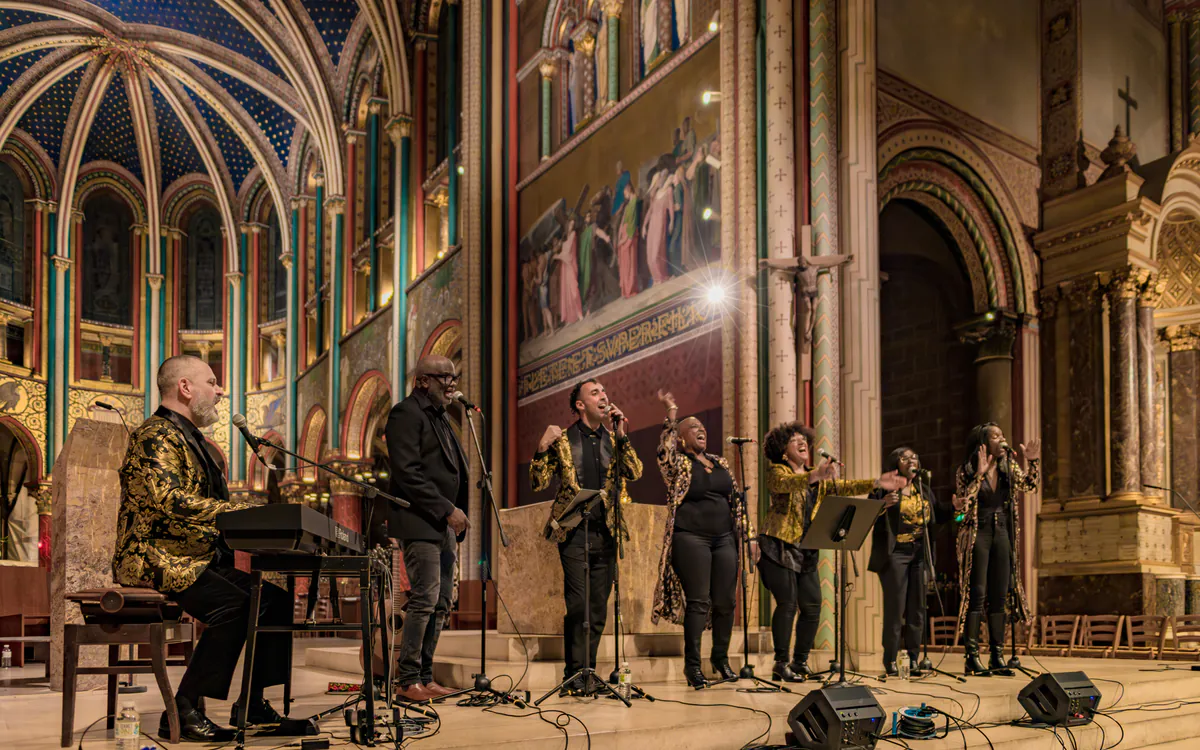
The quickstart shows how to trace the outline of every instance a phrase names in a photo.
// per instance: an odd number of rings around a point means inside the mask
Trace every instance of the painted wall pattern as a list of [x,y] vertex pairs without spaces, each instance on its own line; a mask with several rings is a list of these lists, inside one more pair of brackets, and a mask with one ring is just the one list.
[[365,372],[376,370],[389,375],[393,366],[390,360],[392,329],[391,315],[384,312],[373,319],[344,343],[342,349],[340,390],[338,403],[343,410],[349,407],[349,396],[354,386]]
[[[411,373],[420,355],[432,335],[447,321],[462,321],[466,310],[465,295],[466,272],[462,251],[450,254],[410,287],[408,295],[409,308],[407,318],[407,371]],[[439,351],[449,357],[452,352]],[[405,384],[405,393],[409,390],[408,384]]]

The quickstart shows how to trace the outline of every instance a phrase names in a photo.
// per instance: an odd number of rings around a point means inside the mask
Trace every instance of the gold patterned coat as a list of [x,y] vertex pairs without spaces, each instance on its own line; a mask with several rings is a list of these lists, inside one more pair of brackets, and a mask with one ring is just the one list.
[[204,467],[190,446],[190,440],[172,420],[156,414],[133,431],[120,475],[122,495],[118,518],[116,547],[112,565],[114,578],[119,585],[151,587],[164,592],[179,592],[189,587],[216,555],[221,538],[214,521],[218,514],[251,506],[212,498],[211,494],[224,494],[223,489],[214,493]]
[[795,472],[789,464],[769,461],[766,476],[766,485],[770,498],[770,507],[761,522],[760,534],[776,538],[795,547],[803,536],[826,495],[856,496],[869,493],[876,484],[876,480],[826,480],[810,486],[808,471]]
[[[958,626],[961,632],[969,605],[969,593],[973,559],[973,551],[978,531],[978,495],[984,481],[982,477],[970,475],[965,466],[960,466],[956,474],[956,495],[965,501],[962,524],[957,533],[956,548],[959,569],[960,603]],[[1021,530],[1020,515],[1020,504],[1014,494],[1020,492],[1032,492],[1038,489],[1040,459],[1030,459],[1027,472],[1016,461],[1010,461],[1010,481],[1013,494],[1014,545],[1011,551],[1014,566],[1020,571]],[[1019,610],[1016,614],[1019,620],[1027,623],[1032,618],[1021,579],[1018,574],[1016,582],[1017,604]]]
[[[573,452],[573,440],[578,431],[577,423],[566,430],[544,453],[536,454],[530,464],[530,478],[533,491],[537,492],[549,487],[554,478],[558,477],[559,483],[544,532],[545,537],[558,543],[565,542],[570,529],[557,526],[557,521],[580,490],[576,456],[582,462],[582,447],[577,445]],[[616,536],[617,532],[613,500],[618,477],[617,464],[610,460],[616,451],[617,441],[611,431],[604,429],[604,438],[601,442],[602,459],[607,466],[604,483],[607,494],[605,501],[607,527]],[[626,486],[629,481],[635,481],[642,476],[643,465],[628,439],[623,438],[620,464],[621,476],[626,481],[622,484],[620,501],[624,504],[632,502]],[[627,528],[620,529],[623,538],[628,538]]]
[[[667,488],[667,504],[668,510],[660,559],[659,574],[654,596],[652,622],[656,624],[664,618],[676,624],[682,624],[686,606],[682,584],[671,563],[674,526],[677,509],[687,495],[690,488],[692,467],[689,457],[679,449],[678,422],[667,419],[665,423],[657,454],[657,461]],[[734,489],[730,497],[730,510],[735,526],[740,529],[745,518],[737,506],[738,484],[730,471]],[[709,460],[729,471],[729,466],[726,458],[708,453],[704,453]],[[748,530],[748,537],[754,539],[755,533],[751,523]]]

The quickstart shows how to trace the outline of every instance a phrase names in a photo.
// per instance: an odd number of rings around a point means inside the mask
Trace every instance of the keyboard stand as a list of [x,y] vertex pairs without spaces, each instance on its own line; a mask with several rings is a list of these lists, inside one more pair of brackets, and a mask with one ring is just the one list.
[[[360,633],[368,656],[364,660],[363,699],[365,703],[359,735],[361,744],[375,747],[375,717],[373,659],[370,655],[372,638],[371,585],[375,576],[372,572],[372,557],[367,555],[327,556],[302,554],[251,554],[251,573],[253,577],[241,691],[238,701],[242,701],[250,694],[257,633],[270,632],[331,632]],[[357,578],[359,584],[361,624],[304,622],[276,626],[260,625],[258,619],[264,572],[280,573],[288,578],[290,590],[295,576],[311,576],[311,586],[317,586],[321,576],[330,578],[332,592],[336,595],[336,578]],[[244,750],[247,712],[243,704],[239,711],[236,741],[238,750]],[[380,625],[384,654],[389,652],[388,630],[382,618],[383,604],[380,600]]]

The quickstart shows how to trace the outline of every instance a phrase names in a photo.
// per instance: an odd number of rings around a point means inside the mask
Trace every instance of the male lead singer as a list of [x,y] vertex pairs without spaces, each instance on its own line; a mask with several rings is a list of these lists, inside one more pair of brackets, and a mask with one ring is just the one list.
[[443,356],[427,356],[416,363],[413,393],[392,408],[385,431],[391,469],[391,493],[412,503],[409,508],[392,507],[389,520],[389,534],[401,541],[406,570],[412,587],[400,638],[397,670],[398,696],[411,701],[425,701],[451,692],[433,681],[432,669],[434,653],[451,603],[456,546],[470,526],[467,516],[467,461],[445,412],[455,395],[458,378],[453,362]]
[[[608,600],[612,589],[616,556],[614,501],[618,475],[628,481],[640,479],[643,467],[626,434],[626,421],[622,412],[610,402],[603,385],[590,377],[575,385],[570,394],[570,409],[577,420],[565,430],[556,425],[548,425],[530,465],[530,477],[534,492],[544,489],[557,477],[558,487],[544,535],[557,543],[564,575],[564,594],[566,602],[564,625],[565,679],[586,665],[595,667],[599,643],[604,630]],[[590,565],[585,568],[585,538],[580,524],[570,528],[560,522],[571,500],[583,489],[606,490],[603,514],[596,512],[589,517]],[[585,575],[590,577],[590,634],[583,633]],[[561,694],[585,692],[589,685],[569,684],[562,687]],[[629,502],[628,494],[622,485],[620,502]],[[612,459],[619,452],[619,469]],[[623,527],[619,533],[628,534]]]

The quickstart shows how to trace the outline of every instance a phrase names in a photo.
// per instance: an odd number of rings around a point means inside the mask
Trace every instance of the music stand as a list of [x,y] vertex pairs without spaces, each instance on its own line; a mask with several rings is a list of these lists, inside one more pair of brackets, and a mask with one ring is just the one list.
[[[589,518],[595,504],[594,499],[598,497],[603,501],[608,494],[602,490],[580,490],[557,520],[552,518],[551,525],[554,529],[574,529],[582,523],[582,532],[584,536],[584,617],[582,625],[583,636],[585,640],[585,666],[565,679],[534,702],[534,707],[539,705],[562,688],[578,679],[583,678],[584,694],[606,693],[618,699],[627,707],[631,707],[631,702],[617,692],[613,686],[598,677],[591,661],[590,626],[591,622],[590,599],[590,551]],[[601,522],[605,522],[603,502],[600,503]]]
[[[882,509],[882,504],[878,500],[834,495],[825,495],[816,514],[798,545],[802,549],[830,549],[836,552],[841,583],[838,587],[835,614],[835,638],[837,642],[837,670],[831,664],[830,676],[837,672],[836,686],[846,685],[845,650],[845,626],[844,622],[846,581],[846,552],[860,549]],[[867,678],[866,674],[850,671],[852,675]]]

